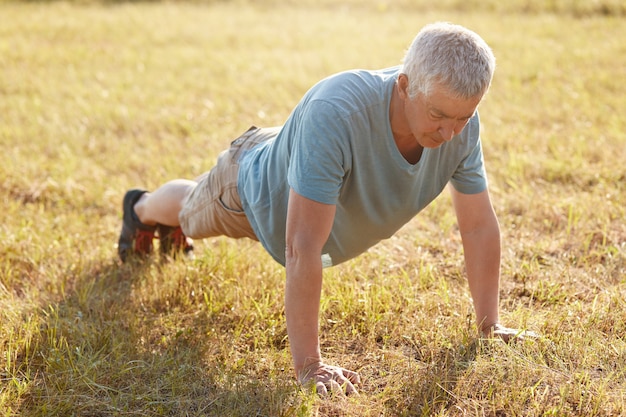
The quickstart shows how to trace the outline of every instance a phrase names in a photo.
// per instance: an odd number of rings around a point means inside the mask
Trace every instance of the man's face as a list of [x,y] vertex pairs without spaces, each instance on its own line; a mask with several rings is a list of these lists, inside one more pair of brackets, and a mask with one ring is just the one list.
[[428,97],[420,93],[413,99],[409,99],[408,94],[404,96],[404,108],[406,120],[411,133],[419,144],[425,148],[435,148],[450,140],[462,131],[474,114],[482,97],[478,97],[470,99],[460,99],[452,97],[444,87],[435,86]]

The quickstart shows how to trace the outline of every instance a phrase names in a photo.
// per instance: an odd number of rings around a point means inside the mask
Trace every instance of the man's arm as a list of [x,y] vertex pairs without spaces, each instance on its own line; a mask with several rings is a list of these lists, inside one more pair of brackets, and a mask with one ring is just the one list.
[[485,337],[497,336],[507,342],[514,339],[535,338],[539,336],[535,333],[530,331],[523,331],[505,327],[499,324],[499,289],[501,246],[499,225],[487,190],[477,194],[462,194],[450,186],[458,223],[463,243],[468,281],[474,305],[478,328]]
[[451,185],[452,198],[463,243],[468,282],[474,305],[478,328],[487,336],[498,323],[500,266],[500,258],[501,254],[499,225],[487,190],[477,194],[464,194],[457,191]]
[[286,228],[286,272],[285,309],[288,335],[297,378],[302,383],[315,382],[318,392],[324,394],[329,389],[333,391],[343,391],[349,394],[357,392],[352,383],[360,382],[358,375],[354,372],[341,368],[324,364],[321,357],[318,334],[319,325],[318,321],[322,282],[322,264],[321,259],[322,249],[330,234],[336,210],[335,206],[322,204],[303,197],[291,189],[289,197]]

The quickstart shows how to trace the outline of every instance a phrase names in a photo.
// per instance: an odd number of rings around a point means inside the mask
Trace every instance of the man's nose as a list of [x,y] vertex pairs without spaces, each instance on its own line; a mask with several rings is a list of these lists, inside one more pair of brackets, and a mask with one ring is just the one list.
[[446,122],[441,125],[439,129],[439,134],[441,135],[442,139],[446,141],[446,142],[449,141],[455,136],[456,132],[456,124],[453,122]]

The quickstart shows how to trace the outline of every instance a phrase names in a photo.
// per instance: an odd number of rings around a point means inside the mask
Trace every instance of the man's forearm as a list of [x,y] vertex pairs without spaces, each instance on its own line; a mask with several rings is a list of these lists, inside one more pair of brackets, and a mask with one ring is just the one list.
[[289,340],[297,377],[301,378],[300,372],[307,365],[321,360],[318,335],[318,321],[322,279],[322,267],[320,257],[304,257],[287,258],[286,269],[285,310]]
[[468,280],[469,286],[473,301],[479,330],[486,330],[491,326],[497,323],[499,319],[499,296],[500,262],[501,251],[500,246],[500,235],[498,226],[496,221],[491,227],[475,231],[463,236],[463,242]]

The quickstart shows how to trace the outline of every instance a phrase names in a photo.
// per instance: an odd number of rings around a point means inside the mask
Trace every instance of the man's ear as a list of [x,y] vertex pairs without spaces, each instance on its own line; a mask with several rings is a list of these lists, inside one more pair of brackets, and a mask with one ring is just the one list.
[[408,90],[409,83],[407,74],[401,73],[398,75],[397,84],[398,92],[401,99],[405,100],[409,97]]

